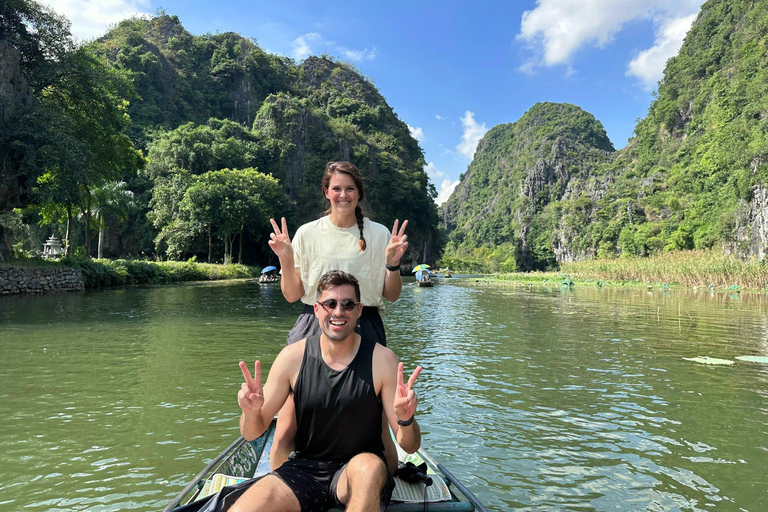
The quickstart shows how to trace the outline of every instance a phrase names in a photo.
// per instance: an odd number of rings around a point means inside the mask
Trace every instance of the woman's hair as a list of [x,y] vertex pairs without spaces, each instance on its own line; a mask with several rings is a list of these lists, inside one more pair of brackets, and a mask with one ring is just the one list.
[[[360,234],[359,241],[360,252],[366,250],[367,244],[363,234],[364,218],[359,202],[363,200],[364,196],[364,190],[362,177],[357,167],[352,163],[346,161],[328,162],[325,167],[325,172],[322,181],[322,188],[324,192],[329,186],[332,175],[339,173],[348,174],[353,180],[358,191],[358,205],[356,206],[355,213]],[[325,213],[327,215],[331,213],[330,203],[328,209]]]

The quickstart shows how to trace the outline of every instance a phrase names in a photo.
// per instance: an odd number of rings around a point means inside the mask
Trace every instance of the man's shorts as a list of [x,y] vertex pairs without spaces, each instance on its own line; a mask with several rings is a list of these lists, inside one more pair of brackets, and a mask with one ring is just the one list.
[[[337,484],[346,464],[341,462],[295,459],[289,459],[272,473],[279,477],[293,492],[300,504],[301,512],[321,512],[333,507],[338,507],[342,504],[337,500]],[[387,484],[381,492],[381,511],[383,512],[388,504],[394,487],[394,479],[388,474]]]

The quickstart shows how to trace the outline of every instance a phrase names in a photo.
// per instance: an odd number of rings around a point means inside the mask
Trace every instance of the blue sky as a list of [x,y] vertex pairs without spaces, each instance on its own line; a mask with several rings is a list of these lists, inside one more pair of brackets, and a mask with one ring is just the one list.
[[146,0],[42,0],[72,21],[72,33],[83,41],[103,35],[108,26],[130,16],[155,13],[159,9],[178,16],[185,28],[194,35],[231,31],[256,39],[263,49],[299,60],[326,53],[354,64],[376,86],[400,118],[407,123],[425,152],[426,170],[444,202],[471,160],[479,138],[495,125],[517,121],[535,102],[551,101],[573,103],[594,115],[604,126],[616,149],[624,148],[638,119],[645,116],[667,58],[676,54],[703,0],[550,0],[466,1],[452,0],[326,1]]

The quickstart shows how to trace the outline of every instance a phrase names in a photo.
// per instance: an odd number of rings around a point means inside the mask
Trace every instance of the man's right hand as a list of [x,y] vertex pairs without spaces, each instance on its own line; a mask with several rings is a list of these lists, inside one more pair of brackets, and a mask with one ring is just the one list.
[[286,219],[282,216],[281,220],[282,228],[278,226],[277,222],[273,219],[269,219],[274,232],[270,234],[270,240],[268,244],[273,251],[278,257],[282,264],[285,258],[289,256],[293,259],[293,251],[288,231]]
[[263,390],[261,376],[261,368],[260,361],[256,359],[254,369],[255,369],[254,378],[252,378],[245,362],[240,361],[239,365],[245,379],[238,393],[238,403],[243,412],[249,415],[256,414],[260,414],[264,401]]

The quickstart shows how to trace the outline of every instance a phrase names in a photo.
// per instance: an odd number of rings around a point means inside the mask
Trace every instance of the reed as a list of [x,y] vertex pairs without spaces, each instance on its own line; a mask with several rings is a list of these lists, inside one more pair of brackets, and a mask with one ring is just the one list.
[[616,281],[627,282],[675,284],[690,287],[700,287],[742,289],[765,289],[768,285],[768,260],[761,261],[756,258],[745,260],[713,250],[691,250],[665,253],[643,258],[600,259],[561,264],[561,272],[570,275],[579,280]]

